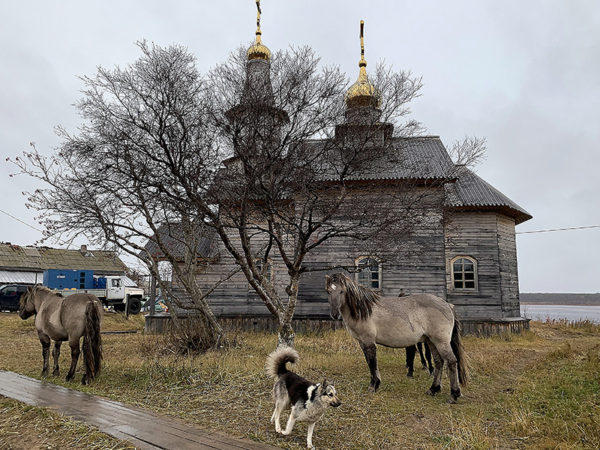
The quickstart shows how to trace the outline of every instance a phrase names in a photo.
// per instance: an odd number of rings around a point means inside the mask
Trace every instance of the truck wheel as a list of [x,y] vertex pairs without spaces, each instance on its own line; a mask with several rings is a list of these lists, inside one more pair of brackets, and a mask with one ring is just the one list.
[[141,303],[140,299],[136,298],[134,298],[129,300],[129,314],[137,314],[140,312],[141,308]]

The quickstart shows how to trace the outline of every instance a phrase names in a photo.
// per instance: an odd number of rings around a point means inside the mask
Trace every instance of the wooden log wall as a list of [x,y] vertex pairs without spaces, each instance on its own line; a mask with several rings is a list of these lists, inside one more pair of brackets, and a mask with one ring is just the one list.
[[[529,328],[529,319],[520,319],[476,320],[465,320],[461,322],[463,335],[488,336],[504,334],[517,334]],[[277,323],[274,317],[267,317],[233,316],[231,317],[219,317],[219,321],[224,328],[229,331],[244,331],[277,333]],[[296,333],[309,334],[339,329],[344,327],[343,322],[322,317],[311,318],[301,317],[293,320],[293,327]],[[145,331],[149,333],[163,333],[167,328],[171,320],[168,313],[154,316],[146,316]]]

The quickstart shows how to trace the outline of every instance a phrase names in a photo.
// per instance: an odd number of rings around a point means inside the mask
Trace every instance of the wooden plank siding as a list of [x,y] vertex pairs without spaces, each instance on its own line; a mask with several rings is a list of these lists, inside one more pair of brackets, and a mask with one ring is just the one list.
[[[382,257],[382,295],[395,297],[400,293],[432,293],[454,304],[460,319],[470,320],[511,318],[520,316],[514,219],[497,212],[445,211],[439,199],[444,195],[440,187],[418,188],[429,189],[435,201],[427,202],[422,206],[423,221],[411,235],[403,237],[393,258]],[[207,299],[215,314],[221,317],[265,317],[271,314],[240,271],[214,291]],[[315,269],[336,265],[352,268],[359,256],[382,256],[365,253],[363,244],[350,238],[338,238],[327,241],[307,257],[305,266]],[[341,270],[306,272],[300,282],[296,318],[329,318],[329,308],[325,287],[325,274]],[[454,289],[451,277],[451,260],[457,256],[469,256],[477,261],[477,290],[471,292]],[[219,255],[214,262],[198,269],[198,282],[205,290],[238,266],[220,242]],[[271,260],[275,286],[281,298],[286,301],[285,284],[288,279],[286,267],[274,251]],[[252,237],[252,246],[257,249],[264,245],[266,237],[257,234]],[[232,229],[232,238],[239,249],[239,240]],[[378,186],[378,195],[385,195],[385,187]]]
[[[440,186],[415,188],[417,195],[422,195],[424,199],[421,206],[419,225],[410,236],[406,237],[399,250],[394,252],[393,257],[378,255],[383,260],[382,293],[387,296],[396,296],[402,291],[409,293],[429,292],[445,298],[445,265],[443,211],[442,205],[443,191]],[[239,272],[220,286],[209,296],[208,300],[215,313],[220,316],[238,316],[242,315],[263,316],[270,314],[266,307],[248,283],[243,273]],[[318,249],[307,256],[306,266],[315,269],[338,265],[349,268],[354,267],[356,258],[367,255],[363,244],[351,238],[336,238],[325,242]],[[296,317],[329,317],[329,307],[325,287],[325,274],[342,270],[338,269],[303,273],[300,283]],[[219,256],[216,261],[198,271],[198,282],[203,289],[209,288],[225,274],[237,267],[234,260],[219,242]],[[275,286],[282,299],[286,299],[285,286],[287,279],[287,269],[275,251],[271,260]],[[394,188],[378,186],[376,193],[372,190],[365,194],[380,197],[387,194],[394,195]],[[252,237],[252,246],[257,249],[264,244],[266,237],[257,234]],[[240,249],[239,238],[234,235],[232,230],[231,238]],[[353,213],[349,207],[348,214]]]
[[[466,319],[516,317],[520,317],[518,290],[515,233],[515,220],[494,212],[453,212],[446,224],[446,264],[447,300],[455,305],[459,317]],[[477,261],[478,289],[471,292],[454,289],[451,277],[451,261],[458,256],[469,256]]]
[[499,267],[501,282],[501,292],[503,317],[520,317],[520,306],[518,276],[515,224],[514,219],[499,214],[497,217],[498,231]]

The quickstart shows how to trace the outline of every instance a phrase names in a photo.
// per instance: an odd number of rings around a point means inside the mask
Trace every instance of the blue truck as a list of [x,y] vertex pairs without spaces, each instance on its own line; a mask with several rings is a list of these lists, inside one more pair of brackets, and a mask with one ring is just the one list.
[[87,293],[92,294],[99,298],[105,306],[111,306],[117,311],[125,311],[126,306],[129,314],[136,314],[140,312],[144,294],[142,289],[135,287],[129,287],[125,286],[126,276],[99,276],[95,275],[93,270],[78,270],[48,269],[44,271],[43,282],[44,286],[59,292],[64,296],[71,295],[77,293]]

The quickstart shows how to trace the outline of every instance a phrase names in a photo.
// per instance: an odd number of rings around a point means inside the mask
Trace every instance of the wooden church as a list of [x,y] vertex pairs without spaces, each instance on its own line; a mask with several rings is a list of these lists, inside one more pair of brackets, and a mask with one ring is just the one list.
[[[379,101],[378,93],[367,77],[364,47],[359,67],[359,77],[346,94],[346,122],[337,126],[335,140],[346,128],[358,123],[371,123],[380,128],[371,130],[373,136],[385,143],[387,153],[379,158],[384,161],[373,170],[356,175],[352,181],[358,183],[368,181],[376,193],[383,195],[393,190],[398,183],[410,181],[412,188],[440,201],[423,204],[423,227],[415,229],[406,237],[395,258],[389,259],[371,249],[367,253],[363,246],[349,238],[339,238],[326,242],[312,253],[305,263],[310,266],[329,265],[345,268],[358,281],[388,296],[416,293],[432,293],[454,304],[466,331],[488,334],[504,331],[517,331],[528,326],[520,314],[519,292],[515,227],[533,216],[469,169],[455,165],[438,136],[393,137],[393,123],[381,127],[377,119]],[[269,320],[270,313],[241,272],[211,292],[208,300],[215,314],[221,318],[256,323]],[[325,272],[308,272],[301,277],[295,318],[299,320],[326,320],[329,316],[329,307],[324,284]],[[234,268],[235,262],[216,236],[206,235],[198,249],[201,257],[210,262],[198,275],[199,283],[207,287]],[[262,43],[257,31],[257,42],[248,50],[247,73],[248,81],[269,76],[270,52]],[[285,286],[277,282],[287,269],[275,259],[269,262],[269,275],[277,289],[283,291]],[[314,146],[326,145],[325,141],[314,140],[308,144]],[[150,240],[146,247],[154,255],[157,251]],[[230,159],[224,165],[234,164]]]

